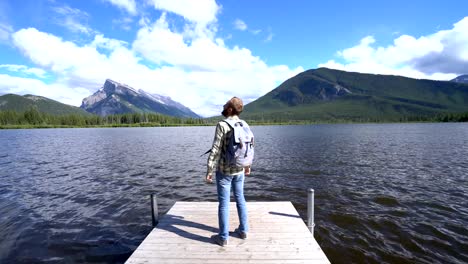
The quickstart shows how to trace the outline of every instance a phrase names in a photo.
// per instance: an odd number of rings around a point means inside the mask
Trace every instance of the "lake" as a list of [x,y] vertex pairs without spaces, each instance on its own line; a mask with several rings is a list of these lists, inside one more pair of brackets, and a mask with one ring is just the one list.
[[[345,124],[289,126],[252,126],[256,139],[256,154],[251,176],[246,178],[245,192],[247,201],[292,201],[304,219],[306,218],[307,188],[315,188],[315,237],[332,263],[468,263],[468,124],[459,123],[417,124]],[[204,184],[207,156],[199,156],[211,147],[215,127],[177,127],[173,128],[120,128],[0,130],[0,263],[124,262],[151,230],[150,193],[157,193],[161,211],[165,212],[177,201],[216,201],[216,186]]]

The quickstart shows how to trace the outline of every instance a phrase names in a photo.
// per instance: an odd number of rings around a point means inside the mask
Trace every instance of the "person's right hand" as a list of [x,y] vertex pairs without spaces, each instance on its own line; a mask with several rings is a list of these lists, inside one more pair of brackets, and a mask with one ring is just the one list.
[[251,172],[251,167],[249,166],[244,168],[244,172],[246,176],[249,176]]
[[206,183],[212,184],[213,182],[212,175],[211,174],[207,174],[205,179]]

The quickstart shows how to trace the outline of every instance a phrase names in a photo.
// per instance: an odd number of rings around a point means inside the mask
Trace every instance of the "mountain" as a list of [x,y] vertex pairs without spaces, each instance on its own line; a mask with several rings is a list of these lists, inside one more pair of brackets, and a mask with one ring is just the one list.
[[463,83],[467,83],[468,85],[468,74],[459,76],[456,78],[450,81],[454,82]]
[[127,85],[119,83],[109,79],[107,79],[102,88],[89,97],[83,99],[81,108],[91,113],[94,113],[103,116],[111,114],[115,114],[132,113],[136,112],[141,113],[145,112],[158,113],[171,116],[180,117],[184,117],[199,118],[199,116],[186,107],[179,103],[174,101],[169,97],[154,94],[150,94],[140,89],[138,91]]
[[283,82],[280,86],[256,100],[246,105],[243,115],[246,119],[274,121],[306,120],[313,121],[372,121],[376,120],[387,121],[396,121],[415,116],[432,116],[440,113],[459,112],[468,111],[468,85],[459,83],[444,81],[420,80],[397,76],[365,74],[335,70],[324,68],[307,70]]
[[18,112],[23,112],[28,110],[32,107],[36,108],[40,112],[44,112],[50,114],[58,115],[75,114],[88,115],[90,114],[80,108],[73,106],[61,103],[51,99],[42,96],[30,95],[30,94],[22,96],[14,94],[7,94],[0,97],[0,111],[9,110],[14,110]]

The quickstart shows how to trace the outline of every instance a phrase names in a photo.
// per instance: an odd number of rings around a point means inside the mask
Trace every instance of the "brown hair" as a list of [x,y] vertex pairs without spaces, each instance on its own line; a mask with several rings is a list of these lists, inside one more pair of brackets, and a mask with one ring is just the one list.
[[226,104],[227,108],[230,107],[232,108],[232,114],[235,115],[239,115],[243,110],[243,103],[241,99],[237,97],[232,97]]

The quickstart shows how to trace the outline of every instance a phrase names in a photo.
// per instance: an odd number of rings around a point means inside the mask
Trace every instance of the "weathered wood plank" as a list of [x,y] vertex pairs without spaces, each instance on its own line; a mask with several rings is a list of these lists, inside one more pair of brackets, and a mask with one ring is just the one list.
[[[127,263],[261,263],[269,264],[274,263],[330,263],[325,255],[290,202],[251,202],[247,203],[250,230],[246,240],[239,239],[236,234],[231,233],[228,246],[220,247],[212,243],[210,237],[218,232],[217,203],[213,202],[177,202],[160,221],[157,227],[151,231],[147,237],[127,261]],[[234,230],[239,224],[235,203],[230,203],[230,229]]]
[[126,263],[131,264],[147,264],[154,263],[177,264],[221,264],[219,263],[226,264],[253,263],[258,264],[306,264],[304,263],[311,264],[316,264],[325,263],[321,260],[313,259],[291,260],[284,259],[276,260],[262,260],[258,259],[252,260],[243,260],[240,263],[239,260],[219,259],[189,259],[191,260],[185,259],[178,259],[172,258],[168,259],[160,258],[151,258],[153,259],[135,257],[128,260]]
[[320,259],[320,257],[312,252],[301,252],[301,255],[297,252],[243,252],[241,254],[234,252],[228,253],[221,250],[217,252],[210,252],[210,254],[203,252],[177,252],[176,256],[172,251],[161,252],[143,251],[138,251],[134,256],[146,257],[150,257],[156,254],[160,258],[167,258],[190,259],[194,258],[196,259],[200,258],[209,259],[228,259],[233,260],[256,259],[260,259],[265,260],[269,259],[274,260],[283,259],[300,260],[305,258],[310,259]]
[[[252,239],[242,240],[234,239],[228,243],[231,247],[224,247],[225,251],[237,250],[246,248],[248,250],[252,248],[259,249],[263,247],[274,248],[272,247],[284,248],[288,249],[289,247],[300,248],[305,247],[309,249],[312,248],[310,247],[319,249],[319,245],[314,240],[308,239],[302,239],[292,238],[279,240],[275,240],[270,238],[265,238],[263,239]],[[203,248],[207,250],[216,249],[220,248],[214,244],[210,246],[201,241],[194,240],[183,243],[179,241],[169,241],[166,243],[160,240],[155,240],[151,241],[145,240],[140,246],[140,248],[149,248],[157,250],[160,247],[183,248],[187,247],[194,248]]]
[[[247,246],[243,247],[226,247],[223,249],[226,253],[251,252],[253,251],[258,252],[279,252],[302,251],[309,251],[311,244],[280,245],[268,244],[259,245],[252,243]],[[206,252],[215,252],[219,251],[219,247],[207,247],[201,244],[195,245],[171,244],[163,244],[157,245],[151,244],[147,244],[140,247],[138,251],[171,251],[175,248],[181,251]]]

